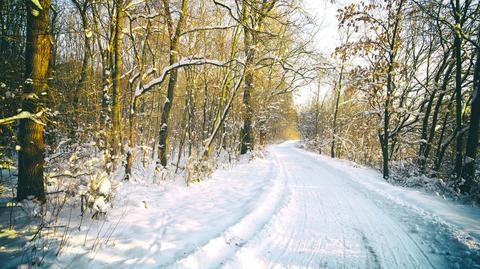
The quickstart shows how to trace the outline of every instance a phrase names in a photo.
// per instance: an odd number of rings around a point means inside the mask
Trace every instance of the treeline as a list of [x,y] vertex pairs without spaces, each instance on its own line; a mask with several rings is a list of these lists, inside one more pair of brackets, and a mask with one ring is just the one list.
[[[292,91],[306,80],[313,64],[308,59],[308,39],[302,32],[303,24],[308,23],[297,1],[272,0],[268,1],[248,0],[237,1],[169,0],[156,1],[112,0],[14,0],[0,2],[0,42],[1,150],[2,168],[17,166],[18,170],[18,200],[34,195],[40,200],[46,200],[45,185],[49,177],[60,177],[66,171],[58,171],[56,163],[67,162],[79,163],[80,151],[84,158],[97,158],[95,164],[108,173],[123,171],[124,179],[130,179],[135,166],[148,167],[154,161],[158,177],[165,177],[165,171],[202,170],[205,163],[225,154],[233,158],[262,147],[267,142],[296,135],[296,114],[293,108]],[[71,171],[64,176],[83,178],[87,173],[76,166],[72,175]]]
[[438,179],[439,184],[459,194],[479,195],[479,178],[478,144],[480,107],[479,89],[480,69],[480,6],[478,1],[421,1],[391,0],[354,3],[338,10],[339,28],[341,35],[341,44],[332,56],[335,62],[335,71],[324,74],[322,83],[329,86],[327,93],[321,86],[299,115],[301,134],[307,138],[310,147],[333,157],[347,158],[361,163],[381,167],[383,177],[406,181],[408,177],[425,176]]

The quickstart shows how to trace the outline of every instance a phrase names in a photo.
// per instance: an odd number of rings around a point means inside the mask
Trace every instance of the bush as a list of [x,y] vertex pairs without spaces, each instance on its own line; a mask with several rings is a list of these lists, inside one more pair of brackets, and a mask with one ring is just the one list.
[[198,154],[193,154],[187,161],[185,171],[186,172],[185,179],[188,186],[192,183],[200,182],[212,174],[215,168],[213,164],[207,158],[203,156],[199,156]]

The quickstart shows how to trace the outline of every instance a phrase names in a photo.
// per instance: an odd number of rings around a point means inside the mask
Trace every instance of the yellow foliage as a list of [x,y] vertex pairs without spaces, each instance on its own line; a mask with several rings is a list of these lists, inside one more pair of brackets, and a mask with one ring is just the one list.
[[294,127],[290,126],[286,128],[285,128],[282,135],[283,137],[284,138],[290,140],[299,140],[301,136],[297,129]]

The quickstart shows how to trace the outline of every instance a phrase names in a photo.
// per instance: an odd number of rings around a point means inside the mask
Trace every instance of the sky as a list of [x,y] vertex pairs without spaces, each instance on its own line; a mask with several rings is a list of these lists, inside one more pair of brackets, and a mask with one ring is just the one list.
[[[315,44],[314,44],[316,51],[324,53],[326,57],[329,57],[340,43],[340,37],[338,31],[338,21],[336,17],[337,11],[340,8],[350,3],[355,2],[354,0],[336,0],[333,4],[331,0],[304,0],[303,5],[306,11],[310,13],[315,19],[318,29],[317,33],[314,40]],[[315,82],[302,88],[296,93],[294,98],[296,105],[300,106],[306,103],[313,94],[317,92],[318,82]],[[321,92],[326,93],[330,90],[329,86],[320,84]]]
[[339,43],[339,37],[337,29],[338,25],[338,21],[336,15],[338,8],[344,5],[337,0],[334,4],[329,0],[304,0],[303,4],[306,11],[310,13],[311,16],[315,17],[316,24],[319,30],[316,36],[315,41],[316,48],[321,51],[327,54],[331,54]]

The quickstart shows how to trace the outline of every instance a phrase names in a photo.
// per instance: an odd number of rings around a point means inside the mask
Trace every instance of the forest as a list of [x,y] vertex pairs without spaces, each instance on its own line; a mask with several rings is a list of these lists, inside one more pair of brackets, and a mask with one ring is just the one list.
[[[89,224],[83,245],[89,241],[92,253],[103,243],[107,245],[124,215],[116,217],[114,208],[122,208],[116,200],[145,182],[168,189],[178,185],[195,190],[216,176],[216,171],[271,158],[269,146],[288,140],[299,140],[296,147],[377,170],[385,182],[392,185],[423,190],[448,200],[477,207],[480,200],[479,122],[480,118],[480,3],[472,0],[413,0],[317,1],[336,7],[338,41],[321,36],[322,20],[300,0],[0,0],[0,229],[0,243],[15,250],[11,266],[28,263],[32,266],[48,266],[69,245],[75,229]],[[338,44],[332,54],[318,49],[324,41]],[[98,232],[93,239],[86,240],[91,227]],[[138,196],[146,210],[151,203]],[[0,250],[0,260],[12,252]]]
[[[231,7],[221,2],[199,1],[74,1],[2,1],[2,112],[2,159],[4,167],[17,166],[14,159],[18,159],[18,200],[32,195],[43,201],[47,198],[43,185],[51,177],[57,178],[65,176],[78,178],[102,171],[108,174],[124,169],[124,179],[129,180],[135,165],[146,167],[153,162],[159,177],[166,177],[166,172],[185,170],[186,159],[193,170],[200,169],[208,159],[224,154],[231,158],[262,146],[269,141],[295,136],[295,115],[292,93],[308,75],[312,67],[306,62],[300,63],[308,53],[308,40],[295,30],[301,28],[301,12],[296,10],[296,3],[268,1],[254,5],[248,2]],[[90,162],[95,167],[80,167]]]

